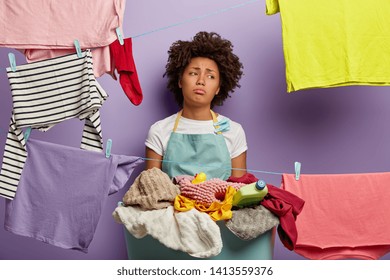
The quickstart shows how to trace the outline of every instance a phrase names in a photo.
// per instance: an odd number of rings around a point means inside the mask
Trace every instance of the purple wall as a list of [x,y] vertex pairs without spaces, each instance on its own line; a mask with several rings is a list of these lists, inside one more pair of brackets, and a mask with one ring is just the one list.
[[[260,0],[248,5],[133,39],[133,52],[144,95],[144,102],[137,108],[129,102],[118,83],[106,75],[98,80],[110,95],[102,110],[102,123],[104,139],[113,138],[113,153],[144,156],[144,140],[151,124],[177,110],[173,100],[165,88],[165,81],[162,77],[167,57],[167,50],[172,42],[180,39],[187,40],[199,31],[214,31],[231,40],[235,47],[235,51],[242,61],[245,74],[241,82],[242,86],[224,106],[215,110],[241,123],[246,131],[249,146],[247,166],[251,169],[293,173],[294,161],[301,161],[303,173],[358,173],[390,170],[390,130],[387,125],[390,121],[390,95],[387,87],[347,87],[305,90],[290,94],[286,94],[285,69],[281,36],[280,16],[265,16],[265,1]],[[126,189],[108,198],[94,238],[87,254],[57,248],[32,239],[13,235],[0,228],[0,259],[126,259],[126,252],[122,227],[113,221],[111,214]],[[125,37],[131,37],[245,2],[245,0],[190,1],[172,0],[145,0],[141,1],[128,1],[125,13],[124,28]],[[0,53],[0,147],[4,146],[11,108],[11,96],[5,70],[8,65],[8,49],[1,48]],[[40,139],[77,147],[81,137],[82,123],[75,119],[56,126],[46,133],[33,131],[33,137]],[[285,249],[276,236],[275,259],[304,259],[298,255]],[[255,174],[272,184],[279,185],[281,179],[279,175]],[[4,199],[0,199],[0,224],[3,224]],[[23,64],[25,59],[14,50],[18,64]],[[142,166],[136,170],[133,179],[142,170]],[[389,253],[382,259],[390,259]]]

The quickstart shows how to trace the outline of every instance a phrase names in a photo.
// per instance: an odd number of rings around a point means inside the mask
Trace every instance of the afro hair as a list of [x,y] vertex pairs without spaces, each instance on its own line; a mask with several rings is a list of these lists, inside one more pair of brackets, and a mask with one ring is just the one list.
[[211,109],[216,105],[221,106],[225,100],[230,97],[229,92],[233,93],[236,87],[240,87],[239,81],[243,73],[242,71],[243,66],[238,57],[233,52],[233,44],[228,40],[224,39],[218,34],[214,32],[205,32],[203,31],[198,33],[194,36],[192,41],[177,41],[172,44],[168,52],[168,59],[164,76],[167,76],[168,80],[167,88],[172,92],[178,105],[181,107],[183,106],[183,96],[182,91],[178,84],[186,67],[190,62],[192,58],[199,57],[209,58],[217,63],[220,74],[220,89],[219,94],[214,97],[211,104]]

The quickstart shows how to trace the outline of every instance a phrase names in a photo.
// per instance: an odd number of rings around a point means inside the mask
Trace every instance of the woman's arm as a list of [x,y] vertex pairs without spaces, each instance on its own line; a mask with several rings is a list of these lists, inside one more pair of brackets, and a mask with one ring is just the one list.
[[156,159],[154,160],[146,160],[146,165],[145,169],[150,169],[154,167],[156,167],[160,169],[162,168],[162,161],[163,157],[155,152],[151,149],[147,147],[146,146],[145,154],[146,158],[151,159]]
[[231,160],[232,166],[232,168],[244,169],[242,170],[232,170],[231,176],[236,177],[240,177],[246,174],[246,151]]

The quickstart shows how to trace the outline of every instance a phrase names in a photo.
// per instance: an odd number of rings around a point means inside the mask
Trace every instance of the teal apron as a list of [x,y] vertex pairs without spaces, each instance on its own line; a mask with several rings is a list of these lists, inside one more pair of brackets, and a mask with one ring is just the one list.
[[[194,175],[201,172],[205,173],[208,179],[219,178],[223,180],[227,180],[231,173],[231,158],[224,138],[221,132],[214,134],[185,134],[175,133],[182,114],[181,110],[177,115],[173,131],[170,136],[164,156],[162,166],[162,170],[172,178],[179,175]],[[210,111],[215,124],[217,120],[214,112]]]
[[[169,139],[162,166],[162,170],[172,178],[179,175],[194,175],[201,172],[205,173],[208,179],[215,178],[226,180],[231,175],[231,158],[224,137],[220,132],[215,134],[180,134],[175,132],[183,111],[179,111],[173,130]],[[209,259],[224,260],[272,259],[275,231],[271,230],[265,233],[261,236],[251,241],[244,241],[235,236],[230,230],[226,228],[224,220],[216,222],[220,227],[223,244],[222,250],[220,254]],[[129,259],[169,259],[173,260],[196,259],[183,252],[170,249],[166,247],[153,238],[149,236],[140,239],[136,239],[125,230],[126,234],[127,249]],[[217,122],[215,114],[212,110],[213,123]]]

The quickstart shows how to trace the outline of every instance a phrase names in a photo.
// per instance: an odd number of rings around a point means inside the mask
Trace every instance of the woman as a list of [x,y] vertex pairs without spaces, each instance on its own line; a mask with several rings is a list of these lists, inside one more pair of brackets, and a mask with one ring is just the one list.
[[[157,122],[151,126],[146,141],[146,157],[152,159],[147,161],[146,168],[158,167],[168,174],[172,178],[179,175],[194,175],[201,172],[206,173],[207,179],[218,178],[225,180],[230,176],[241,177],[246,173],[246,156],[247,146],[245,134],[241,125],[211,111],[215,105],[222,105],[229,95],[239,85],[239,81],[242,75],[242,65],[237,56],[233,54],[231,42],[222,38],[217,33],[198,32],[191,41],[178,41],[172,44],[168,52],[169,56],[164,75],[168,77],[168,89],[173,93],[178,105],[183,109],[177,113]],[[268,232],[250,242],[239,239],[222,224],[219,224],[223,243],[223,248],[220,254],[212,259],[222,260],[235,259],[239,260],[248,259],[272,259],[272,232]],[[151,241],[143,246],[151,246],[154,252],[159,252],[163,259],[188,259],[189,257],[171,250],[165,249]]]
[[174,95],[176,101],[183,110],[157,122],[151,126],[145,143],[146,147],[146,157],[155,160],[147,160],[146,169],[157,167],[161,169],[171,177],[179,175],[194,175],[201,172],[205,172],[208,178],[219,178],[225,180],[230,176],[239,177],[246,173],[246,154],[247,146],[245,133],[241,125],[211,111],[214,105],[222,105],[224,101],[235,88],[240,86],[238,82],[242,75],[242,65],[237,56],[233,54],[231,42],[222,38],[218,33],[198,32],[191,41],[178,41],[172,44],[168,52],[169,56],[164,76],[168,76],[168,88]]

